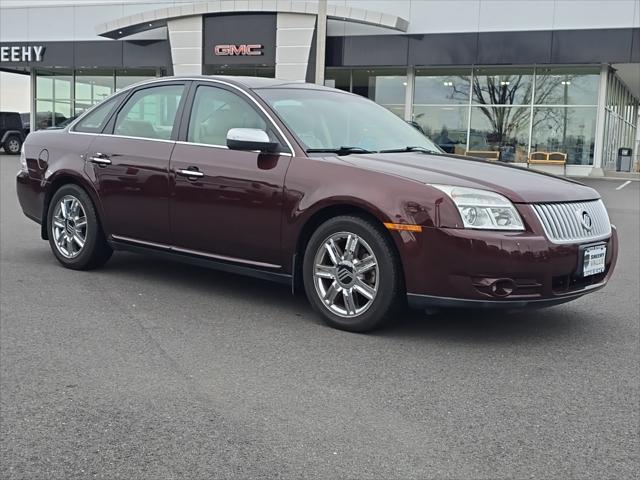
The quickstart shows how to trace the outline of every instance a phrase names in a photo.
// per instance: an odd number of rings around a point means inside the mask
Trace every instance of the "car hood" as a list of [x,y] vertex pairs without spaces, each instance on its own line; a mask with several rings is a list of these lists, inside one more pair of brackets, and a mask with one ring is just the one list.
[[516,203],[565,202],[591,200],[600,198],[599,194],[593,189],[577,182],[563,178],[530,170],[526,168],[450,155],[435,155],[416,152],[404,153],[362,154],[343,156],[342,160],[356,167],[402,177],[427,184],[441,184],[483,189],[498,192]]

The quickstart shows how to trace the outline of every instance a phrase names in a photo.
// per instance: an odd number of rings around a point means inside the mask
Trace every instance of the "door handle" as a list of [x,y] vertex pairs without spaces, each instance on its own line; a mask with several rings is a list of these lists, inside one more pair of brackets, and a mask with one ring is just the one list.
[[177,169],[176,172],[179,175],[187,177],[197,178],[204,177],[204,173],[196,170],[184,169]]
[[112,163],[108,156],[108,155],[103,154],[98,152],[93,156],[89,157],[90,162],[91,162],[100,166],[106,166],[111,164]]

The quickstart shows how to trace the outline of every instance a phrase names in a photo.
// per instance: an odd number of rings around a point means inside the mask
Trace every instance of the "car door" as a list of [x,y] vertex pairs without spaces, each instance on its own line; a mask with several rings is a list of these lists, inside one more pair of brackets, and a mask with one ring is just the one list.
[[267,131],[270,137],[284,145],[284,139],[278,135],[271,121],[247,94],[229,86],[200,83],[193,86],[189,100],[183,114],[183,126],[171,159],[172,196],[170,203],[170,219],[175,249],[263,267],[277,267],[281,265],[280,250],[280,236],[284,177],[291,158],[290,148],[283,146],[278,153],[269,154],[252,151],[229,150],[226,145],[227,131],[232,128],[258,128]]
[[177,134],[177,120],[185,100],[186,82],[172,82],[140,87],[132,92],[109,122],[103,134],[97,136],[88,153],[88,164],[101,198],[107,231],[119,239],[169,244],[171,240],[169,221],[169,162]]

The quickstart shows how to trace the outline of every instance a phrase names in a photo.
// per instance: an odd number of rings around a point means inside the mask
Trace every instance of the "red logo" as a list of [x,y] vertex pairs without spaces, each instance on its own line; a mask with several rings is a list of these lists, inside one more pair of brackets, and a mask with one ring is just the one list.
[[263,45],[259,44],[250,44],[230,45],[223,44],[219,45],[215,45],[214,52],[216,56],[259,56],[263,55]]

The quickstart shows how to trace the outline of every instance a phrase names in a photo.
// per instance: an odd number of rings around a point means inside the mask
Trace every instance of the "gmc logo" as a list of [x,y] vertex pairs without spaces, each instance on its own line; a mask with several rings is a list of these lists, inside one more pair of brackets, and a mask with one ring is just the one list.
[[263,55],[262,49],[265,48],[260,44],[251,44],[231,45],[227,45],[224,44],[220,45],[215,45],[214,52],[216,56],[259,56]]

